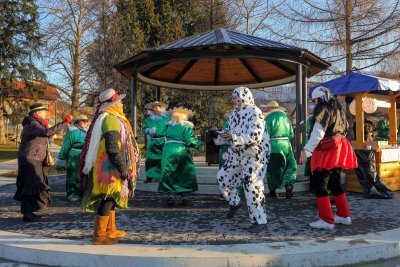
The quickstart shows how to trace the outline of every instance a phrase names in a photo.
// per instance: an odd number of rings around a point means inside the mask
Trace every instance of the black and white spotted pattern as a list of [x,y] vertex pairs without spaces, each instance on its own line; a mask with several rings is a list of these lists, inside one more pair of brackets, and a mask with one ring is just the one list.
[[240,201],[236,188],[243,182],[245,195],[250,219],[251,223],[267,224],[267,217],[265,207],[264,187],[263,180],[266,174],[269,159],[270,147],[269,136],[265,128],[265,119],[260,109],[255,106],[253,97],[251,92],[248,88],[240,87],[233,91],[232,96],[239,97],[242,101],[242,105],[240,109],[235,109],[230,117],[228,126],[225,131],[232,136],[231,146],[228,150],[227,160],[223,166],[219,171],[217,177],[220,190],[226,200],[228,200],[230,205],[238,205]]

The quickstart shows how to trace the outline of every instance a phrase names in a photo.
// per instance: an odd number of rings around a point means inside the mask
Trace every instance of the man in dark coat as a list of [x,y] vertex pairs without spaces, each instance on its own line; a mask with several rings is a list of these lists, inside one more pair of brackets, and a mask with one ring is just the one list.
[[68,116],[61,122],[49,128],[49,122],[46,120],[47,108],[40,103],[37,103],[30,106],[29,116],[25,117],[22,123],[23,127],[18,155],[18,165],[17,188],[14,198],[21,202],[21,211],[24,221],[37,221],[41,217],[33,213],[51,204],[51,200],[49,192],[50,188],[47,176],[48,167],[46,163],[47,153],[49,148],[48,141],[51,136],[60,132],[62,128],[71,122],[72,116]]

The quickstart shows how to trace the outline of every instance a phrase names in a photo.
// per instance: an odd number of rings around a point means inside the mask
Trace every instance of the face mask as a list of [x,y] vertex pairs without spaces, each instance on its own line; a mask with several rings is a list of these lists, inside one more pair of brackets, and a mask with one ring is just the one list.
[[313,110],[314,108],[315,110],[315,104],[311,104],[307,106],[309,107],[308,108]]

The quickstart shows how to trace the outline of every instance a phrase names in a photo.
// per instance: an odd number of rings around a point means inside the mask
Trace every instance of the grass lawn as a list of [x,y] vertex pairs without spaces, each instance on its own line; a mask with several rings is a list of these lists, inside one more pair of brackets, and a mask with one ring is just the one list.
[[3,144],[5,145],[0,145],[0,162],[2,162],[15,159],[17,158],[18,150],[18,149],[15,144]]

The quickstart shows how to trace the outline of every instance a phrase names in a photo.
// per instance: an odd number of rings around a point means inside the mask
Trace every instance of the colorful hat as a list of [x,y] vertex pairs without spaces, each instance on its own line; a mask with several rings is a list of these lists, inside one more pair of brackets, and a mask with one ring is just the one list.
[[149,103],[145,105],[145,108],[148,110],[152,109],[153,106],[159,106],[163,108],[166,108],[167,106],[167,105],[158,101],[154,101],[154,102]]
[[47,108],[40,103],[36,103],[32,105],[29,108],[29,115],[38,111],[44,110],[48,110],[48,108]]
[[113,89],[111,88],[110,88],[100,93],[100,94],[98,98],[101,106],[100,105],[99,111],[102,111],[107,108],[115,104],[119,101],[123,99],[126,95],[127,94],[121,94],[121,95]]

